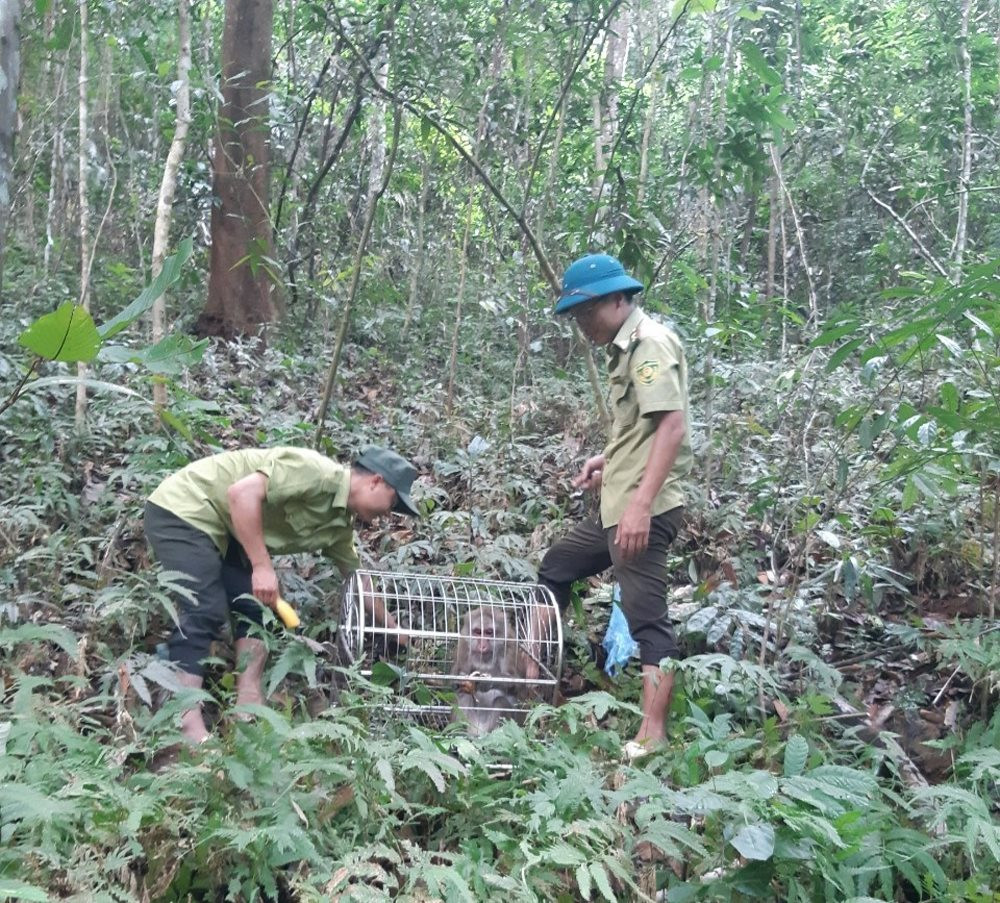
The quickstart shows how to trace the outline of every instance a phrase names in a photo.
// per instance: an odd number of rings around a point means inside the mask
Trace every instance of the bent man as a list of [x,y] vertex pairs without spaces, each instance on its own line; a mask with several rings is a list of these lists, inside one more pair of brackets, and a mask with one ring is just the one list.
[[[251,624],[262,622],[261,604],[274,607],[281,594],[271,555],[318,550],[331,559],[345,577],[359,566],[353,529],[353,519],[366,523],[393,510],[406,514],[417,514],[409,495],[417,470],[393,451],[373,446],[366,448],[351,468],[340,464],[313,450],[286,447],[225,452],[196,461],[164,480],[150,496],[144,513],[146,533],[161,567],[187,575],[178,582],[189,590],[196,604],[185,595],[176,594],[179,622],[168,641],[169,657],[178,666],[181,685],[200,690],[203,680],[203,660],[208,656],[210,644],[233,614],[239,615],[233,625],[237,661],[246,663],[236,680],[237,704],[261,703],[266,645],[248,634]],[[182,715],[182,733],[191,743],[202,742],[208,735],[200,706]]]
[[625,754],[632,759],[657,746],[665,737],[665,724],[673,688],[673,675],[660,670],[660,660],[680,655],[667,609],[667,550],[682,524],[684,496],[680,483],[693,466],[687,430],[688,393],[685,357],[678,336],[643,313],[633,298],[644,286],[626,274],[617,258],[595,253],[575,261],[565,273],[555,313],[571,315],[590,341],[605,348],[610,380],[613,423],[604,452],[588,459],[573,483],[575,488],[600,489],[600,517],[580,524],[550,548],[542,562],[537,578],[552,590],[563,609],[569,604],[571,583],[612,567],[621,589],[621,606],[640,653],[642,672],[642,720],[635,738],[626,745]]

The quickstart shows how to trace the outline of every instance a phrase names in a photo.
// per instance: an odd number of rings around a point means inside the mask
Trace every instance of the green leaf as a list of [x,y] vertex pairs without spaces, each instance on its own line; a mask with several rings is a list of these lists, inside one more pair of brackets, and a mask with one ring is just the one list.
[[44,45],[47,50],[58,51],[63,51],[69,48],[73,38],[74,34],[75,17],[69,13],[61,16],[57,21],[52,37]]
[[167,409],[163,409],[158,414],[165,423],[176,431],[182,436],[189,441],[193,441],[193,431],[183,419],[173,412]]
[[126,328],[151,308],[157,299],[162,296],[167,289],[177,281],[185,264],[191,255],[193,248],[193,239],[189,237],[181,242],[176,253],[165,259],[161,271],[140,294],[136,299],[117,315],[97,329],[101,338],[106,339],[112,337]]
[[602,864],[594,862],[589,864],[589,869],[597,887],[606,900],[615,901],[617,899],[612,889],[606,868]]
[[592,889],[591,875],[586,864],[581,864],[576,871],[576,878],[579,891],[584,900],[590,900]]
[[25,624],[19,626],[0,631],[0,648],[10,648],[23,643],[51,643],[62,649],[70,659],[78,658],[78,640],[75,634],[66,628],[51,624]]
[[421,759],[415,762],[414,767],[423,772],[431,781],[439,793],[444,793],[446,786],[445,778],[438,767],[434,763],[423,759]]
[[864,343],[865,337],[858,337],[847,342],[837,349],[831,357],[826,366],[827,372],[831,372],[841,365],[854,351]]
[[842,338],[853,333],[858,329],[860,324],[857,320],[852,320],[830,328],[826,330],[818,336],[810,343],[809,347],[814,348],[833,344]]
[[63,385],[69,385],[76,386],[81,384],[94,391],[109,391],[135,398],[145,403],[149,403],[147,399],[135,391],[127,387],[101,380],[91,379],[85,379],[81,380],[77,377],[68,376],[60,377],[54,376],[41,378],[28,383],[24,390],[26,392],[31,392],[52,386]]
[[943,408],[951,412],[957,412],[959,408],[959,393],[954,383],[948,381],[941,384],[939,388],[939,392]]
[[816,536],[832,548],[837,549],[841,548],[841,542],[839,537],[831,531],[820,529],[816,531]]
[[70,820],[78,814],[78,802],[59,798],[27,785],[7,783],[4,787],[3,795],[0,799],[0,823],[22,820],[25,826],[51,823],[56,820]]
[[786,744],[784,758],[784,776],[790,777],[802,774],[808,757],[809,746],[807,741],[800,734],[790,737]]
[[771,86],[776,86],[782,83],[781,75],[770,66],[757,46],[748,42],[742,45],[741,50],[744,58],[748,65],[761,79],[765,83]]
[[182,373],[186,368],[195,364],[201,359],[209,339],[197,340],[187,335],[175,333],[167,336],[155,345],[140,349],[133,349],[117,345],[108,345],[101,349],[100,358],[104,361],[119,363],[138,363],[155,374],[174,375]]
[[0,879],[0,899],[8,900],[35,901],[39,903],[47,903],[49,896],[45,890],[34,885],[19,881],[6,879]]
[[377,759],[375,765],[376,770],[384,783],[390,794],[394,794],[396,790],[395,778],[391,764],[387,759]]
[[918,471],[912,474],[912,479],[916,487],[926,498],[933,499],[938,498],[941,493],[941,489],[938,485],[936,480],[927,473]]
[[992,338],[994,334],[993,330],[987,323],[977,316],[968,311],[964,311],[963,315],[973,323],[988,336]]
[[21,333],[18,340],[20,344],[39,356],[49,360],[65,362],[89,362],[96,356],[101,340],[90,314],[80,306],[68,301],[52,313],[42,316]]
[[379,660],[374,663],[372,667],[371,679],[373,683],[379,686],[390,686],[400,680],[403,675],[402,670],[385,661]]
[[729,756],[725,751],[713,749],[706,752],[704,758],[706,765],[710,768],[718,768],[722,766],[729,760]]
[[936,336],[939,342],[955,357],[960,357],[963,353],[960,345],[953,339],[940,333],[939,333]]
[[141,671],[141,676],[172,692],[181,692],[184,688],[178,681],[178,675],[177,670],[158,659],[153,658]]
[[780,110],[776,110],[771,112],[769,119],[770,124],[780,130],[789,131],[795,128],[797,122]]
[[893,347],[915,336],[920,335],[922,339],[935,324],[934,319],[925,317],[911,321],[887,333],[881,337],[880,342],[883,348]]
[[675,18],[685,13],[692,14],[713,12],[717,4],[716,0],[676,0],[671,14]]
[[774,828],[767,824],[752,824],[746,826],[730,841],[740,854],[748,859],[758,861],[765,861],[773,856],[775,841],[775,835]]
[[586,857],[583,852],[565,842],[556,842],[546,853],[545,859],[552,864],[560,866],[576,866],[586,863]]

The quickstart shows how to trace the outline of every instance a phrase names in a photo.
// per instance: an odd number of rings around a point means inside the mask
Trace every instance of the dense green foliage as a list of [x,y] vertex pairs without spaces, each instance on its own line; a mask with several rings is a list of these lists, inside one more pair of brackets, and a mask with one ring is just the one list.
[[[195,4],[194,120],[173,215],[179,255],[169,273],[172,334],[158,352],[132,317],[145,311],[155,195],[171,130],[176,41],[173,3],[91,3],[93,145],[88,151],[93,209],[106,212],[93,271],[94,318],[78,321],[72,135],[78,33],[72,6],[43,0],[25,11],[19,176],[3,276],[8,314],[0,325],[0,406],[22,392],[0,415],[0,897],[28,900],[612,899],[861,901],[994,901],[1000,884],[999,623],[1000,249],[997,242],[997,3],[816,0],[768,3],[464,3],[277,5],[272,118],[276,267],[288,314],[267,340],[200,345],[186,336],[204,302],[220,8]],[[150,567],[139,516],[145,494],[169,471],[217,447],[311,442],[333,337],[342,319],[377,146],[396,104],[403,113],[398,159],[366,253],[324,445],[344,457],[370,440],[392,442],[421,465],[421,522],[389,521],[362,534],[364,556],[386,568],[530,579],[547,544],[589,504],[568,494],[568,477],[602,439],[578,340],[550,314],[549,291],[525,234],[457,151],[466,148],[556,265],[591,247],[617,251],[649,285],[647,308],[674,321],[689,351],[696,469],[688,528],[675,545],[673,608],[685,647],[668,748],[633,768],[618,760],[636,721],[636,675],[610,682],[588,655],[607,618],[607,587],[584,593],[570,623],[569,701],[477,741],[380,718],[387,690],[359,680],[330,708],[330,664],[278,631],[269,631],[271,701],[252,724],[230,720],[225,647],[207,689],[218,738],[162,768],[188,696],[174,697],[156,649],[170,623],[169,578]],[[317,639],[332,634],[338,581],[324,561],[301,555],[284,563],[281,586]],[[70,361],[97,356],[86,433],[74,432]],[[388,94],[376,92],[368,61],[381,34],[388,45]],[[607,79],[614,29],[632,36],[621,78]],[[148,401],[152,380],[166,381],[171,402],[158,423]],[[81,323],[72,355],[51,333]],[[597,161],[595,115],[611,131]],[[447,372],[456,339],[454,399]]]

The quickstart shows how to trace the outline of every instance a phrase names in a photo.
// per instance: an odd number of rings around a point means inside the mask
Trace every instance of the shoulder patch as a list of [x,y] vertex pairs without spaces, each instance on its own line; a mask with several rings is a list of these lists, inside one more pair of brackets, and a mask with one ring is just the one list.
[[633,368],[633,372],[638,382],[643,385],[650,385],[656,381],[660,374],[660,365],[659,361],[651,359],[645,359]]

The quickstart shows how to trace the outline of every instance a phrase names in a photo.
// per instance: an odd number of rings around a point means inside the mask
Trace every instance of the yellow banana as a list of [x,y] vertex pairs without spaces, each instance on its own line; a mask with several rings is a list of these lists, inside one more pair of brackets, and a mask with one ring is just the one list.
[[296,628],[301,624],[300,619],[294,609],[289,603],[279,596],[275,604],[275,611],[287,629],[292,630]]

